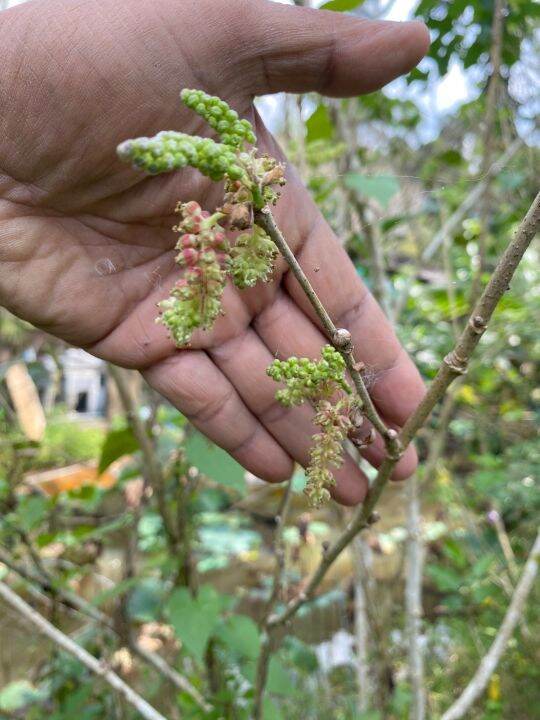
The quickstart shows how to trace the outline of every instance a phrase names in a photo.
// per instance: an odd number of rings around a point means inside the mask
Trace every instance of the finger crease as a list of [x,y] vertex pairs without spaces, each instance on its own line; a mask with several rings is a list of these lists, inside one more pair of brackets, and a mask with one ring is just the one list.
[[223,409],[233,397],[235,394],[235,390],[231,387],[227,392],[216,401],[216,400],[210,403],[204,404],[199,410],[194,413],[190,414],[190,419],[195,422],[206,423],[211,422]]

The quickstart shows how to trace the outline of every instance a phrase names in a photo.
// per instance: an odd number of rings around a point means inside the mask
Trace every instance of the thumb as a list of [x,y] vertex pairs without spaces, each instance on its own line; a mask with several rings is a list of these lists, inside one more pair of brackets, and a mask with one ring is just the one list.
[[253,84],[249,89],[254,95],[284,91],[293,92],[316,91],[326,95],[344,97],[374,91],[398,76],[411,70],[427,52],[429,45],[429,35],[426,26],[420,22],[399,23],[386,21],[373,21],[355,18],[335,12],[283,5],[264,0],[264,4],[254,3],[253,7],[257,9],[248,20],[251,51],[249,81]]

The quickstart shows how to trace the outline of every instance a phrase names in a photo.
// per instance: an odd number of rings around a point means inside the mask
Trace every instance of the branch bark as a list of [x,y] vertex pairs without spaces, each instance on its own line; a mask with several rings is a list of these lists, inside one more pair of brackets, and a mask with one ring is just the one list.
[[287,484],[283,498],[276,516],[276,528],[274,542],[276,561],[273,578],[272,590],[266,614],[262,624],[261,643],[257,664],[255,682],[253,720],[262,720],[264,692],[268,677],[269,662],[272,652],[272,633],[269,621],[272,612],[282,590],[285,570],[285,545],[283,536],[293,494],[293,484],[291,479]]
[[483,657],[475,674],[456,702],[443,714],[441,720],[457,720],[463,718],[473,704],[484,691],[504,652],[518,622],[520,621],[525,604],[533,586],[536,577],[540,552],[540,532],[539,532],[531,550],[502,623],[495,639],[485,656]]
[[[13,572],[18,575],[28,583],[38,585],[45,594],[56,593],[58,598],[66,608],[76,611],[91,618],[109,632],[116,635],[116,629],[112,620],[109,616],[77,594],[62,587],[54,585],[50,576],[44,577],[21,566],[12,560],[8,554],[0,547],[0,561]],[[142,660],[152,667],[175,687],[190,696],[197,705],[206,712],[210,711],[211,707],[189,680],[174,669],[159,655],[148,651],[143,648],[133,639],[128,639],[128,648]]]
[[[491,32],[491,47],[490,52],[491,72],[488,83],[482,137],[482,159],[480,167],[480,172],[482,176],[486,175],[492,163],[493,145],[496,132],[497,91],[499,86],[503,39],[505,0],[495,0]],[[489,219],[489,202],[488,193],[484,191],[480,204],[480,214],[481,228],[478,243],[477,265],[475,269],[471,290],[471,303],[476,302],[482,285],[482,276],[485,271],[488,227]]]
[[412,692],[412,699],[409,716],[410,720],[424,720],[426,711],[426,698],[424,682],[424,653],[421,640],[423,609],[422,604],[422,584],[424,549],[422,538],[420,501],[418,492],[419,483],[416,475],[408,480],[408,510],[407,525],[408,531],[407,554],[406,589],[405,593],[408,643],[408,669]]
[[154,708],[128,685],[102,661],[97,659],[49,622],[22,599],[4,582],[0,580],[0,597],[26,620],[37,628],[39,632],[47,637],[56,645],[73,656],[90,671],[105,681],[118,693],[146,720],[166,720],[166,718]]
[[343,357],[357,393],[363,404],[363,411],[385,443],[387,454],[398,459],[402,454],[400,445],[397,439],[397,433],[392,429],[387,427],[376,409],[363,380],[361,373],[361,366],[355,361],[350,334],[346,329],[338,329],[332,320],[298,262],[270,212],[269,208],[264,208],[255,212],[255,222],[267,232],[288,264],[290,269],[306,295],[322,325],[330,341]]
[[360,537],[356,537],[351,546],[353,552],[354,572],[354,609],[356,652],[356,668],[358,692],[358,708],[359,712],[365,712],[371,707],[372,688],[370,680],[368,653],[370,638],[367,599],[364,584],[364,573],[365,565],[361,562],[364,551],[364,543]]
[[[433,409],[442,398],[453,381],[466,372],[469,360],[487,326],[498,303],[508,288],[514,274],[525,252],[534,238],[540,224],[540,192],[536,197],[498,264],[489,282],[477,303],[454,349],[447,355],[421,403],[405,424],[397,440],[403,449],[407,447],[427,420]],[[362,506],[357,509],[344,531],[324,555],[317,569],[312,576],[305,590],[292,600],[281,613],[269,618],[269,625],[274,626],[287,622],[305,602],[312,598],[330,566],[356,535],[376,519],[373,514],[383,490],[391,476],[399,458],[388,455],[383,461]]]
[[143,471],[144,477],[151,487],[156,497],[159,510],[163,523],[169,547],[172,551],[176,551],[176,543],[177,539],[174,525],[167,507],[165,492],[165,478],[160,465],[151,439],[148,434],[147,429],[139,414],[138,409],[126,379],[125,372],[122,368],[109,364],[108,369],[116,385],[127,420],[139,444],[141,450]]

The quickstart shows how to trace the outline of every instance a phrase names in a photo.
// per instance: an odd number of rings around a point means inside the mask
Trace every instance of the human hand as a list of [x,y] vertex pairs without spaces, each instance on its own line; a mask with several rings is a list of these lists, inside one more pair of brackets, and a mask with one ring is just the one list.
[[[325,339],[298,284],[279,262],[273,283],[242,291],[228,286],[223,299],[226,312],[211,332],[195,334],[190,349],[177,349],[154,321],[157,302],[167,295],[178,274],[174,259],[173,210],[177,201],[195,199],[206,209],[220,203],[220,189],[191,170],[150,178],[125,167],[116,159],[115,146],[126,138],[152,134],[164,128],[197,133],[201,120],[180,105],[177,94],[182,87],[197,87],[220,96],[256,126],[260,149],[279,157],[279,150],[252,107],[253,95],[282,91],[323,93],[342,97],[372,91],[414,66],[428,48],[427,30],[419,23],[399,24],[358,20],[332,13],[278,5],[264,0],[201,0],[180,2],[137,0],[72,3],[68,0],[36,0],[0,14],[3,66],[0,76],[0,100],[4,111],[0,119],[0,302],[17,315],[63,339],[113,363],[141,370],[149,383],[179,408],[198,428],[254,474],[275,482],[290,476],[293,459],[306,465],[313,431],[308,407],[285,409],[274,401],[275,384],[264,372],[275,356],[317,356]],[[400,426],[424,394],[422,381],[377,304],[357,276],[348,257],[291,169],[288,184],[275,210],[277,221],[335,323],[352,331],[357,358],[373,370],[372,397],[388,423]],[[368,482],[350,457],[336,475],[335,498],[347,505],[361,501]],[[415,469],[415,453],[410,448],[398,464],[395,477],[406,477]],[[383,459],[381,438],[364,453],[375,466]]]

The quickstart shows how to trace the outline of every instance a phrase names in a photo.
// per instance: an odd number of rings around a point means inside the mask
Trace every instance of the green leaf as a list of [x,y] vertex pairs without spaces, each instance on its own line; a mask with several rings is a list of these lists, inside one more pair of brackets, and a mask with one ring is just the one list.
[[393,176],[369,176],[356,173],[348,173],[345,177],[345,184],[351,189],[362,195],[376,200],[383,208],[387,207],[392,197],[399,191],[400,187],[397,179]]
[[209,585],[201,586],[197,598],[193,598],[187,588],[179,588],[173,592],[166,606],[169,618],[177,636],[189,652],[193,654],[198,661],[202,663],[208,641],[213,634],[219,622],[220,616],[225,604],[225,597],[221,596]]
[[321,103],[306,121],[306,139],[307,143],[319,140],[331,140],[334,134],[334,127],[327,107]]
[[263,697],[263,720],[283,720],[284,717],[281,711],[274,701],[268,697]]
[[451,569],[434,565],[427,565],[426,572],[433,580],[437,588],[443,592],[457,591],[463,583],[462,576],[458,573]]
[[358,7],[363,4],[364,0],[329,0],[325,3],[319,8],[322,9],[329,10],[339,12],[344,12],[352,10]]
[[295,686],[290,670],[282,664],[278,657],[273,656],[270,661],[269,665],[267,687],[268,692],[278,695],[284,696],[293,697],[298,695],[298,690]]
[[256,624],[251,618],[241,615],[231,615],[223,624],[219,632],[219,638],[224,643],[232,650],[242,657],[254,659],[259,654],[260,643],[259,632]]
[[32,684],[26,680],[14,681],[5,686],[0,692],[0,710],[7,712],[16,712],[33,702],[39,701],[42,697],[40,692]]
[[185,446],[188,459],[190,464],[196,466],[204,475],[221,484],[241,492],[245,491],[245,470],[226,452],[212,443],[200,433],[194,432],[189,434]]
[[130,427],[117,430],[111,430],[106,436],[102,446],[98,467],[98,473],[101,474],[116,460],[124,455],[130,454],[139,449],[139,444]]
[[19,502],[17,509],[18,522],[24,531],[28,531],[32,530],[38,526],[44,519],[50,506],[50,500],[43,496],[24,496]]

